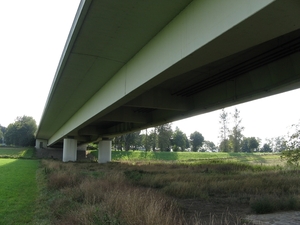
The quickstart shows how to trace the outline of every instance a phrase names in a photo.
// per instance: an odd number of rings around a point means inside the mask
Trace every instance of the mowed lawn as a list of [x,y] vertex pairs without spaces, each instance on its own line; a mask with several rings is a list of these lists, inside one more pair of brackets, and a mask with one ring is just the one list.
[[35,208],[35,200],[38,194],[38,190],[36,180],[36,171],[38,167],[39,161],[35,160],[15,159],[0,159],[0,224],[10,225],[11,224],[32,224],[33,217]]

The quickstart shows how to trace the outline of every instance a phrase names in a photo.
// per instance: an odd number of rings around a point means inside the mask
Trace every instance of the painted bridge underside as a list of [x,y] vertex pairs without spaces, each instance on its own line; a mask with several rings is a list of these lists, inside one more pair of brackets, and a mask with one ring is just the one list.
[[263,1],[259,0],[228,0],[224,1],[204,0],[195,1],[189,0],[124,0],[120,1],[102,0],[87,0],[81,2],[61,58],[44,110],[37,134],[37,138],[47,140],[49,146],[59,145],[65,137],[73,137],[80,144],[112,137],[116,135],[158,125],[255,99],[271,95],[300,87],[300,1],[294,0]]

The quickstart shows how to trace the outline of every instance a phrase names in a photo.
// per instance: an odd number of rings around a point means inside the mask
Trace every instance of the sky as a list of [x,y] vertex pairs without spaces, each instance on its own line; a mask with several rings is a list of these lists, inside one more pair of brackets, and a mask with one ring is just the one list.
[[[14,122],[17,117],[25,115],[33,117],[36,121],[39,124],[53,79],[76,12],[80,1],[76,0],[16,0],[12,1],[1,1],[0,6],[0,24],[1,28],[0,39],[0,124],[5,127]],[[242,104],[224,109],[228,112],[233,113],[235,107],[239,110],[242,121],[242,126],[246,127],[243,133],[246,137],[258,137],[262,139],[286,135],[291,125],[297,123],[300,119],[300,107],[299,103],[300,95],[300,89],[289,92]],[[189,136],[193,131],[199,131],[206,139],[218,144],[219,128],[219,117],[221,110],[212,112],[172,123],[174,130],[177,126]]]

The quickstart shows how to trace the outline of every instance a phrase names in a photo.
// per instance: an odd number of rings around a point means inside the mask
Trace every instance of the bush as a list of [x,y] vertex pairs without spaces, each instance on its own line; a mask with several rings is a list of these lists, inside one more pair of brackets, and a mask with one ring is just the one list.
[[300,207],[298,198],[295,196],[280,197],[276,196],[262,196],[264,197],[254,199],[250,204],[253,211],[259,214],[273,213],[273,212],[281,210],[284,211],[295,210],[299,210]]
[[251,203],[251,207],[253,211],[259,214],[263,214],[270,213],[274,212],[276,210],[275,208],[274,199],[273,199],[270,197],[263,197],[258,199],[257,199],[252,202]]
[[300,149],[297,149],[293,150],[287,150],[282,152],[281,158],[282,160],[286,160],[286,162],[290,165],[295,166],[299,166],[300,154]]

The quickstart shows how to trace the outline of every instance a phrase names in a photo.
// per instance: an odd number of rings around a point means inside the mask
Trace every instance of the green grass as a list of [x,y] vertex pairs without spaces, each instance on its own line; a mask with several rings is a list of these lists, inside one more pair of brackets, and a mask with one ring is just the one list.
[[6,148],[1,147],[0,150],[0,158],[32,158],[34,157],[34,153],[35,149],[34,147],[28,147],[18,148],[14,148],[4,147]]
[[35,200],[38,194],[38,191],[36,181],[36,171],[38,167],[39,162],[35,160],[9,159],[0,159],[0,224],[4,224],[8,225],[13,224],[31,224],[34,216],[34,210]]
[[[170,161],[176,161],[192,163],[196,163],[200,161],[207,160],[212,160],[231,161],[247,163],[255,164],[282,165],[279,154],[263,153],[232,153],[220,152],[216,153],[188,152],[155,152],[133,151],[112,151],[112,161],[151,161],[155,160]],[[97,151],[91,151],[91,154],[97,158]]]

